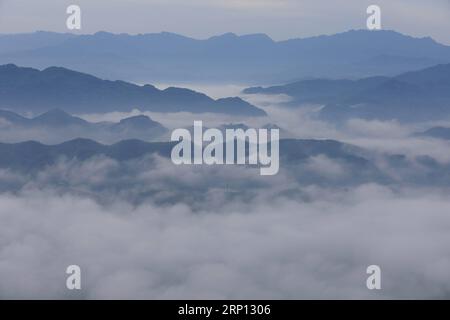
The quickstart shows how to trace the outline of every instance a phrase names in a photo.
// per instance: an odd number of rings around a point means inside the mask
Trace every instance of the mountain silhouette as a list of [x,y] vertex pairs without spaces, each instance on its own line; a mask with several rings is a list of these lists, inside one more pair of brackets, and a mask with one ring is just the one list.
[[416,133],[415,135],[418,136],[422,136],[436,138],[446,140],[450,140],[450,129],[449,127],[445,127],[437,126],[438,127],[433,127],[423,132]]
[[62,110],[58,109],[53,109],[32,119],[30,123],[34,125],[39,125],[53,127],[78,126],[88,126],[89,124],[88,122],[80,118],[72,116]]
[[[383,160],[383,167],[388,166],[393,170],[400,170],[402,174],[402,182],[422,185],[448,185],[450,170],[447,164],[442,164],[429,156],[420,156],[413,159],[401,154],[381,154],[375,155],[368,150],[334,140],[314,140],[280,139],[280,168],[303,185],[322,185],[328,187],[336,186],[340,188],[357,184],[366,183],[394,184],[399,183],[383,170],[378,169],[381,156]],[[177,142],[146,142],[138,140],[125,140],[109,145],[96,142],[92,140],[79,138],[55,145],[48,145],[33,141],[29,141],[18,143],[0,143],[0,169],[5,169],[23,173],[32,176],[37,175],[45,169],[61,161],[83,161],[104,157],[116,160],[120,166],[128,162],[133,168],[136,164],[135,160],[146,158],[147,169],[154,165],[149,155],[157,155],[170,161],[171,150]],[[328,159],[340,167],[345,172],[351,173],[344,176],[323,175],[319,168],[311,167],[311,161],[324,158]],[[126,175],[126,172],[117,171],[118,175],[110,181],[117,181],[117,188],[122,189],[129,187],[121,185],[120,175]],[[0,189],[11,190],[9,185],[0,183]],[[417,170],[418,164],[424,170]],[[65,181],[70,185],[72,181]]]
[[117,123],[109,122],[89,122],[83,119],[71,115],[60,109],[53,109],[38,116],[30,119],[19,115],[10,111],[0,110],[0,134],[2,137],[2,141],[15,142],[26,140],[37,140],[49,143],[60,143],[66,140],[71,140],[80,137],[98,140],[102,142],[109,143],[127,139],[139,139],[147,141],[152,141],[166,139],[169,130],[159,123],[144,115],[133,116],[121,120]]
[[351,30],[333,35],[327,35],[276,41],[263,34],[239,35],[228,33],[201,40],[166,32],[134,35],[100,32],[90,35],[76,35],[42,32],[26,34],[0,36],[0,64],[12,63],[40,68],[44,68],[56,65],[110,79],[123,79],[136,82],[158,81],[162,82],[187,81],[215,82],[234,81],[253,83],[270,83],[299,79],[323,77],[338,78],[358,78],[379,75],[393,75],[412,70],[417,70],[441,63],[450,63],[450,47],[438,43],[429,37],[416,38],[388,30],[373,31],[365,30]]
[[[170,158],[172,147],[178,142],[145,142],[137,139],[125,140],[109,145],[99,143],[89,139],[78,138],[51,146],[34,141],[29,141],[17,143],[0,143],[0,152],[3,156],[0,159],[0,168],[20,169],[31,170],[37,170],[45,166],[53,164],[60,158],[84,160],[100,155],[106,156],[119,161],[124,161],[141,157],[147,154],[156,153],[164,157]],[[280,154],[283,160],[287,163],[294,163],[312,156],[323,154],[335,159],[341,159],[352,163],[355,165],[367,165],[369,162],[360,155],[362,151],[355,147],[333,140],[308,140],[282,139],[280,142]]]
[[331,80],[327,79],[305,80],[283,85],[264,88],[256,87],[247,88],[243,92],[247,94],[287,94],[294,99],[286,104],[292,107],[307,103],[323,105],[320,114],[322,118],[332,121],[345,120],[351,118],[382,119],[380,120],[393,119],[408,122],[436,120],[450,117],[450,64],[441,64],[426,69],[404,73],[393,77],[371,77],[358,80]]
[[130,111],[134,108],[158,112],[183,112],[201,113],[205,112],[229,114],[245,116],[259,116],[266,115],[264,111],[238,98],[227,98],[215,100],[204,94],[189,89],[170,87],[162,91],[151,85],[139,86],[128,82],[103,80],[93,76],[59,67],[51,67],[41,71],[36,69],[19,67],[12,64],[0,66],[0,108],[8,109],[20,112],[28,112],[39,113],[55,108],[61,108],[72,113],[91,113],[117,111]]

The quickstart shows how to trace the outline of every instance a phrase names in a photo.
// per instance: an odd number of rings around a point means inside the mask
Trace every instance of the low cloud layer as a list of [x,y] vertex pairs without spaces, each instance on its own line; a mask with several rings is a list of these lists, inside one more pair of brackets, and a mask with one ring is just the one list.
[[[34,175],[20,174],[4,169],[0,172],[1,186],[22,185],[14,192],[4,191],[0,196],[0,298],[77,298],[90,299],[111,298],[166,299],[313,298],[448,298],[450,290],[450,250],[448,246],[450,239],[450,201],[444,188],[415,186],[403,183],[385,186],[369,182],[355,185],[345,182],[354,174],[342,163],[319,154],[270,178],[259,176],[258,170],[241,166],[173,166],[168,159],[150,156],[123,163],[103,157],[80,161],[63,159]],[[82,268],[82,290],[76,292],[65,289],[66,266],[76,264]],[[366,267],[373,264],[380,265],[382,272],[382,291],[369,291],[366,287]],[[311,175],[324,179],[325,183],[314,184]],[[411,173],[394,171],[403,179]],[[418,167],[403,170],[421,171]]]
[[[158,207],[148,204],[136,207],[120,202],[104,207],[86,198],[67,195],[61,197],[49,192],[28,192],[17,195],[1,194],[0,220],[0,297],[5,298],[173,298],[289,298],[448,298],[450,290],[450,250],[448,246],[450,239],[450,201],[446,197],[417,190],[407,190],[397,193],[376,185],[364,185],[347,192],[329,194],[324,190],[308,190],[317,195],[313,202],[298,202],[280,198],[269,203],[261,199],[246,205],[242,203],[195,213],[181,203],[172,206]],[[82,267],[82,291],[74,293],[65,289],[65,268],[72,263]],[[382,270],[382,291],[370,291],[365,287],[367,265],[378,264]]]

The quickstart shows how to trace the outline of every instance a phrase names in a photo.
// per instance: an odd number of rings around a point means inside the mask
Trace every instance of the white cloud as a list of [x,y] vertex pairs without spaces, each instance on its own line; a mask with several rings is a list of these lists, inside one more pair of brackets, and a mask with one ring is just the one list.
[[[206,212],[193,213],[182,204],[162,208],[149,205],[144,205],[134,208],[122,203],[104,207],[84,198],[32,192],[18,196],[1,195],[0,225],[0,297],[5,298],[143,298],[292,298],[446,298],[450,289],[450,250],[448,246],[450,222],[450,203],[446,197],[417,191],[407,191],[397,194],[376,185],[366,185],[341,194],[341,201],[336,202],[336,194],[329,195],[322,190],[319,197],[311,203],[299,203],[280,198],[276,201],[253,203],[250,211],[247,206],[214,208]],[[78,263],[82,268],[82,292],[77,294],[65,289],[65,266]],[[379,264],[382,269],[382,290],[378,292],[368,291],[365,286],[365,268],[371,264]]]

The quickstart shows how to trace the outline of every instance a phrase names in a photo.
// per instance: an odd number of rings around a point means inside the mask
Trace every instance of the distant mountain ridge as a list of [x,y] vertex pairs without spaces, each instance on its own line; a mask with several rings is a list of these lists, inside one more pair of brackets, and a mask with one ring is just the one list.
[[[302,185],[313,185],[322,184],[328,188],[335,186],[339,187],[365,183],[398,184],[403,183],[425,185],[449,185],[450,169],[449,164],[443,164],[428,156],[419,156],[412,159],[402,154],[376,154],[361,148],[334,140],[311,140],[281,139],[280,144],[280,169]],[[104,157],[116,161],[119,167],[114,172],[120,176],[125,175],[137,165],[134,161],[145,157],[146,169],[156,166],[149,155],[158,155],[169,160],[172,148],[178,142],[145,142],[138,140],[125,140],[109,145],[103,144],[87,139],[75,139],[60,144],[48,145],[33,141],[29,141],[18,143],[0,143],[0,169],[10,170],[17,173],[24,173],[29,177],[38,176],[43,171],[62,161],[69,162],[90,160]],[[341,168],[343,176],[324,173],[322,166],[316,167],[317,161],[324,161],[333,163]],[[59,186],[67,184],[68,188],[79,185],[57,174],[52,182]],[[0,190],[18,190],[22,185],[21,180],[13,189],[0,181]],[[120,181],[115,186],[124,191],[130,186],[122,184],[122,180],[115,176],[110,181]],[[401,172],[401,179],[396,175],[392,176],[385,171],[387,165],[394,172]],[[378,168],[382,156],[384,170]],[[190,194],[192,190],[181,188]],[[206,196],[204,190],[200,190],[201,195]],[[138,167],[136,175],[142,174]],[[96,192],[96,184],[91,192]],[[225,170],[226,166],[217,165]],[[129,168],[122,172],[121,168]],[[139,179],[131,181],[135,184]],[[291,192],[299,192],[295,188]],[[249,191],[244,188],[241,192]]]
[[33,139],[48,143],[59,143],[81,137],[93,139],[107,143],[111,143],[127,139],[140,139],[146,141],[157,141],[167,139],[168,129],[159,123],[144,115],[133,116],[121,120],[117,123],[109,122],[89,122],[85,120],[71,115],[59,109],[54,109],[33,118],[27,118],[10,111],[0,110],[0,136],[2,141],[16,142]]
[[392,75],[412,70],[417,70],[441,63],[450,63],[450,47],[439,43],[430,38],[415,38],[388,30],[373,31],[363,30],[352,30],[341,33],[280,41],[275,41],[264,34],[237,35],[229,33],[200,40],[168,32],[132,35],[101,32],[90,35],[59,34],[48,32],[38,32],[30,34],[0,35],[0,63],[12,63],[40,68],[44,68],[56,65],[93,74],[102,78],[121,79],[137,82],[159,81],[166,82],[184,81],[215,82],[228,81],[250,83],[269,83],[317,77],[340,78],[358,78],[377,75]]
[[[119,161],[124,161],[141,157],[147,154],[157,154],[166,158],[170,158],[172,148],[177,142],[145,142],[137,139],[123,140],[113,144],[102,144],[90,139],[78,138],[63,143],[51,145],[44,144],[34,141],[28,141],[17,143],[0,143],[0,153],[3,155],[0,158],[0,168],[35,170],[43,168],[45,166],[54,164],[59,158],[64,157],[68,160],[73,159],[77,159],[82,161],[93,157],[103,155]],[[309,157],[323,154],[335,159],[340,159],[351,162],[355,165],[361,166],[365,166],[369,163],[359,154],[362,152],[359,148],[340,142],[332,140],[308,140],[282,139],[280,142],[280,157],[288,163],[294,164]]]
[[255,87],[247,88],[243,92],[247,94],[286,94],[294,98],[287,105],[296,106],[307,103],[325,105],[320,112],[321,117],[328,120],[337,121],[356,117],[370,119],[395,119],[408,122],[438,120],[445,118],[450,119],[450,64],[442,64],[421,70],[408,72],[392,77],[373,77],[356,80],[337,80],[321,79],[300,81],[284,85],[268,87]]
[[131,111],[134,107],[143,110],[159,112],[185,112],[200,113],[207,112],[239,115],[246,116],[259,116],[266,115],[264,111],[236,97],[219,99],[215,100],[204,94],[188,89],[172,87],[162,90],[150,85],[139,86],[128,82],[103,80],[88,74],[82,73],[59,67],[51,67],[40,71],[36,69],[20,67],[12,64],[0,66],[0,108],[9,109],[20,112],[30,112],[39,113],[55,108],[62,108],[72,113],[90,113],[120,111]]
[[429,137],[446,140],[450,140],[450,127],[446,127],[438,126],[437,127],[433,127],[423,132],[419,132],[415,134],[416,136]]

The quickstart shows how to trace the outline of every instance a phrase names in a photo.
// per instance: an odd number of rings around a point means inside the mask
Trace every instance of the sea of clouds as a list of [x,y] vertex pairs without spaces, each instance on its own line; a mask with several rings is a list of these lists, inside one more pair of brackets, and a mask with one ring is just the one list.
[[[450,232],[450,199],[432,190],[392,190],[373,183],[338,192],[311,188],[305,191],[314,197],[309,201],[298,201],[280,196],[269,201],[259,198],[246,202],[236,202],[216,207],[216,199],[210,199],[209,209],[195,210],[182,203],[162,206],[146,203],[136,206],[124,201],[102,205],[88,197],[47,191],[29,190],[14,194],[1,194],[0,200],[0,298],[65,298],[212,299],[266,298],[270,299],[329,298],[448,298],[450,290]],[[82,268],[82,290],[75,292],[65,289],[65,268],[73,263]],[[380,265],[382,272],[382,290],[372,292],[366,288],[366,267],[373,264]]]
[[[299,164],[291,164],[272,177],[260,177],[257,169],[240,166],[174,166],[167,158],[148,156],[123,163],[104,157],[97,157],[83,161],[64,159],[33,174],[0,169],[0,298],[80,298],[93,299],[116,298],[158,299],[231,299],[370,298],[450,298],[450,201],[446,185],[422,183],[408,177],[426,173],[426,168],[412,165],[399,171],[394,168],[379,166],[385,174],[396,178],[398,183],[381,185],[371,181],[348,183],[356,173],[342,163],[319,154]],[[332,138],[362,146],[374,152],[393,152],[411,157],[429,155],[446,165],[450,160],[449,142],[412,136],[418,128],[391,122],[368,121],[355,119],[338,128],[310,117],[308,107],[296,110],[277,108],[278,100],[262,105],[269,114],[269,119],[247,120],[250,127],[269,122],[278,124],[297,138]],[[148,114],[170,128],[188,126],[194,120],[204,120],[210,127],[236,121],[226,117],[185,114]],[[73,264],[80,265],[82,272],[82,291],[69,291],[66,287],[66,267]],[[374,263],[382,268],[381,290],[368,290],[366,268]],[[110,113],[99,115],[84,115],[91,120],[119,120],[130,114]],[[322,183],[305,182],[312,175]]]

